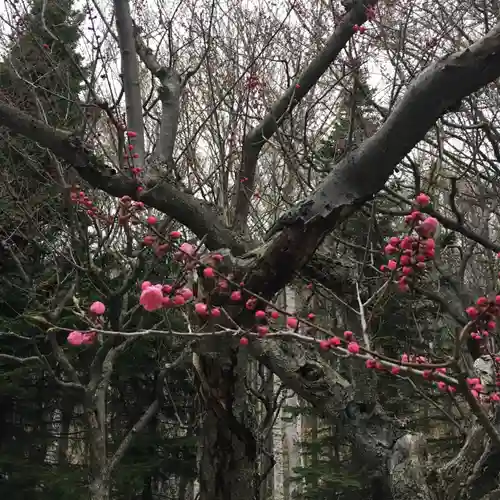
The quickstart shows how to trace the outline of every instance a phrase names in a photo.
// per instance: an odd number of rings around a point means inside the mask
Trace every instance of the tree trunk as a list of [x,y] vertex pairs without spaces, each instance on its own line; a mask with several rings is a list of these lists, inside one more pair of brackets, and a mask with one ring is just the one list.
[[228,427],[227,420],[221,418],[209,409],[206,415],[202,430],[203,434],[202,438],[203,454],[200,466],[200,500],[257,500],[258,496],[255,492],[255,478],[256,460],[255,449],[249,449],[248,445],[240,440]]
[[[283,500],[284,496],[284,486],[283,449],[284,449],[283,442],[282,428],[283,408],[281,407],[272,430],[272,436],[273,444],[272,451],[274,455],[275,463],[273,473],[273,489],[271,498],[275,500]],[[274,390],[276,393],[279,389],[280,383],[278,378],[273,376],[275,384]]]
[[87,392],[85,398],[86,399],[84,409],[87,426],[90,457],[91,480],[89,488],[90,496],[90,500],[109,500],[110,496],[110,481],[109,474],[106,473],[107,469],[107,463],[106,440],[105,430],[100,427],[103,420],[98,413],[97,409],[92,405],[93,399],[92,394]]
[[200,500],[257,500],[259,496],[259,482],[256,440],[253,433],[255,429],[254,416],[250,413],[251,408],[247,401],[245,385],[247,354],[231,348],[227,340],[209,339],[202,347],[203,356],[195,355],[194,364],[200,380],[200,392],[206,408],[205,416],[201,431],[202,449],[200,464]]
[[110,500],[110,485],[109,480],[101,477],[98,477],[93,479],[89,487],[90,500]]

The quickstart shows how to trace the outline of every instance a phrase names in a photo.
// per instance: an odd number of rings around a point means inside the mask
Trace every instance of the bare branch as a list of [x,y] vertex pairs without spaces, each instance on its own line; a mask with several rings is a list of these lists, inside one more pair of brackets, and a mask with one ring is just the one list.
[[80,379],[76,370],[67,357],[60,345],[58,344],[56,335],[57,334],[53,331],[47,333],[54,355],[58,363],[59,363],[66,374],[74,384],[81,386],[82,385]]
[[38,364],[43,362],[42,361],[38,356],[32,356],[24,358],[19,357],[11,355],[3,354],[0,353],[0,361],[1,361],[13,362],[21,364],[38,363]]
[[82,144],[68,132],[54,129],[11,106],[0,102],[0,115],[4,124],[15,133],[28,137],[51,150],[59,157],[69,162],[88,183],[94,187],[102,190],[113,196],[119,197],[127,195],[173,217],[188,227],[201,238],[206,235],[206,244],[211,248],[229,248],[236,255],[241,254],[249,249],[249,245],[225,226],[221,220],[209,206],[193,196],[183,192],[174,186],[166,182],[159,184],[151,182],[145,184],[148,190],[138,195],[136,181],[121,175],[114,175],[107,166],[97,158]]
[[357,0],[341,22],[333,34],[326,42],[325,46],[314,58],[299,77],[274,105],[271,110],[257,126],[249,132],[244,141],[242,162],[237,181],[245,178],[245,182],[238,182],[238,190],[235,205],[235,212],[233,222],[233,227],[244,227],[248,216],[250,202],[254,187],[257,161],[262,148],[278,129],[285,118],[294,110],[304,97],[325,73],[355,33],[352,27],[356,24],[363,24],[366,20],[366,8],[376,4],[376,0],[370,0],[365,2]]
[[160,83],[159,95],[162,105],[162,111],[158,141],[153,152],[151,159],[151,165],[148,169],[148,178],[157,178],[166,172],[159,170],[162,164],[167,164],[167,173],[171,173],[173,166],[173,154],[177,132],[180,114],[180,97],[182,88],[181,77],[174,68],[168,68],[159,64],[151,49],[149,49],[139,35],[138,30],[135,28],[135,44],[137,52],[141,60],[154,76],[156,76]]
[[138,62],[136,53],[132,18],[130,12],[129,0],[114,0],[117,29],[121,55],[122,71],[122,80],[125,93],[127,112],[127,128],[135,132],[137,136],[134,141],[135,151],[139,156],[137,160],[139,166],[144,162],[144,127],[142,113],[142,101],[140,87]]
[[[297,205],[292,215],[288,214],[281,225],[283,230],[267,247],[255,264],[256,271],[247,281],[247,286],[253,290],[259,290],[267,299],[283,288],[293,274],[305,265],[323,240],[324,236],[371,198],[382,188],[398,164],[425,135],[434,122],[454,103],[479,89],[500,76],[500,23],[486,36],[463,51],[451,55],[433,64],[422,72],[376,134],[371,137],[334,167],[319,189],[306,200]],[[401,136],[401,130],[405,130],[405,134]]]
[[137,434],[143,430],[159,410],[159,404],[157,400],[155,400],[132,428],[121,442],[118,448],[110,460],[103,475],[109,478],[109,476],[124,456],[136,434]]

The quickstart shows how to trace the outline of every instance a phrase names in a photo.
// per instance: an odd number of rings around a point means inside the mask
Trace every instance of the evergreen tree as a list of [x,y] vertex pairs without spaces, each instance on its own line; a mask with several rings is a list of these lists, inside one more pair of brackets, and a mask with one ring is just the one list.
[[[56,228],[61,226],[61,214],[64,206],[61,190],[65,177],[64,168],[45,150],[32,141],[13,135],[1,127],[0,132],[0,162],[2,169],[0,216],[2,220],[0,257],[0,331],[15,332],[38,343],[37,330],[24,321],[21,315],[42,298],[35,291],[40,283],[45,282],[48,297],[53,289],[53,271],[46,269],[46,258]],[[82,121],[78,100],[85,70],[76,48],[79,37],[80,14],[72,10],[72,0],[35,0],[27,14],[20,19],[4,61],[0,65],[0,99],[57,128],[76,128]],[[0,363],[0,479],[3,491],[15,498],[33,499],[48,498],[78,498],[77,490],[83,486],[81,471],[75,471],[66,463],[57,468],[45,459],[53,441],[50,427],[56,410],[60,405],[60,397],[56,387],[39,364]],[[34,354],[30,342],[4,334],[0,339],[2,352],[21,357]],[[39,348],[47,350],[47,343],[42,341]],[[77,481],[70,481],[76,472]],[[81,498],[86,498],[80,489]]]

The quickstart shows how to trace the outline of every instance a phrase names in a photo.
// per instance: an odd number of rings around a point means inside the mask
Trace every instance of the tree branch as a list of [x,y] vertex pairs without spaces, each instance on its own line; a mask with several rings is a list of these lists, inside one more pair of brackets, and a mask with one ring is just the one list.
[[154,76],[156,76],[160,83],[159,95],[162,105],[162,113],[161,117],[159,137],[151,158],[151,168],[148,168],[148,178],[151,178],[151,173],[156,178],[162,173],[158,169],[163,164],[167,164],[167,173],[171,173],[173,166],[173,154],[177,132],[180,114],[180,97],[182,88],[180,76],[174,68],[168,68],[160,64],[154,56],[152,50],[148,48],[139,35],[138,30],[135,28],[135,42],[136,50],[141,60]]
[[135,47],[134,33],[133,24],[130,12],[129,0],[114,0],[117,30],[121,56],[122,76],[122,80],[125,94],[127,114],[127,129],[135,132],[137,136],[134,141],[134,153],[138,153],[137,165],[141,166],[144,161],[144,127],[142,113],[142,102],[139,77],[139,69]]
[[[250,201],[253,195],[257,162],[260,153],[264,145],[280,127],[284,119],[292,112],[328,69],[355,33],[352,27],[356,24],[361,25],[367,20],[366,13],[366,8],[376,4],[378,0],[356,0],[351,8],[333,34],[326,42],[324,47],[309,64],[299,77],[273,105],[271,110],[258,125],[247,134],[243,146],[243,157],[237,181],[238,189],[235,204],[235,212],[233,222],[233,227],[244,227],[248,217]],[[245,177],[245,182],[239,181]]]
[[200,238],[206,236],[205,244],[212,249],[227,247],[237,256],[249,250],[250,245],[228,228],[209,206],[202,201],[166,182],[158,184],[152,182],[146,183],[146,191],[138,195],[136,181],[121,175],[112,174],[109,168],[71,134],[65,131],[55,129],[7,104],[0,102],[0,119],[11,131],[29,138],[52,151],[59,157],[69,162],[90,185],[116,197],[127,195],[169,215],[188,227]]
[[451,55],[431,65],[416,78],[405,95],[376,134],[362,143],[360,147],[351,153],[335,166],[317,191],[306,200],[298,204],[293,219],[288,217],[284,228],[267,246],[261,257],[255,261],[254,271],[246,281],[248,288],[268,298],[283,288],[293,275],[307,263],[325,236],[376,194],[384,185],[398,164],[425,135],[428,130],[450,105],[481,88],[500,76],[500,23],[483,38],[466,49]]
[[132,441],[136,434],[137,434],[143,430],[158,411],[159,409],[159,405],[158,400],[155,400],[132,428],[121,442],[118,448],[110,460],[102,476],[109,478],[110,475],[124,456]]

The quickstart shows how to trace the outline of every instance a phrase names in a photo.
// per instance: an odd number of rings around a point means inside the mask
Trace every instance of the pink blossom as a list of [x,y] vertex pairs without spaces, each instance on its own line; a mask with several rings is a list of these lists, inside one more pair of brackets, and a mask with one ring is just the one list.
[[177,251],[174,256],[175,260],[182,262],[188,260],[195,255],[196,251],[196,249],[192,244],[184,242],[179,247],[178,253]]
[[412,248],[413,242],[413,238],[408,236],[407,236],[402,240],[401,244],[401,248],[405,250],[411,250]]
[[287,319],[287,326],[292,329],[294,329],[296,328],[298,324],[298,320],[296,318],[292,317],[291,317]]
[[359,353],[360,349],[360,347],[358,343],[356,342],[350,342],[348,345],[348,351],[351,353],[355,354]]
[[402,255],[400,259],[400,264],[403,266],[407,266],[411,265],[411,257],[410,257],[407,255]]
[[434,235],[437,229],[439,222],[433,217],[427,217],[416,229],[418,234],[424,237],[430,237]]
[[208,267],[204,269],[203,272],[204,277],[208,279],[212,278],[215,276],[214,271],[214,269],[210,267]]
[[203,316],[207,315],[208,313],[208,308],[206,304],[202,303],[196,303],[195,306],[195,311],[198,315]]
[[392,271],[396,270],[397,266],[397,262],[394,260],[389,260],[387,264],[387,267]]
[[245,308],[248,310],[254,310],[257,304],[257,300],[255,298],[251,298],[247,300],[245,304]]
[[184,288],[179,291],[179,292],[185,300],[188,300],[192,298],[193,297],[193,293],[191,289],[187,288]]
[[418,204],[423,207],[429,204],[430,202],[430,197],[424,193],[420,193],[416,198],[415,200],[417,203]]
[[320,348],[323,350],[328,350],[330,346],[329,341],[327,340],[323,340],[319,342]]
[[467,381],[468,384],[472,386],[473,386],[480,383],[480,379],[478,378],[468,378]]
[[413,273],[413,269],[412,268],[408,266],[404,266],[402,270],[402,274],[405,276],[408,276],[412,274]]
[[162,291],[161,286],[150,286],[144,289],[143,290],[140,297],[140,303],[146,311],[151,312],[161,308],[163,304],[163,295]]
[[81,345],[84,341],[84,337],[82,333],[82,332],[77,331],[73,331],[68,335],[67,340],[71,345]]
[[195,253],[196,249],[192,244],[184,242],[179,246],[179,250],[188,256],[193,256]]
[[387,244],[384,249],[384,253],[388,255],[392,254],[397,253],[398,249],[392,245],[391,244]]
[[185,300],[183,296],[181,295],[175,295],[174,300],[173,298],[173,303],[178,306],[183,305],[185,304]]
[[406,277],[403,277],[398,280],[398,289],[402,292],[407,292],[409,289],[409,287],[405,278]]
[[151,282],[149,281],[144,281],[141,285],[141,290],[143,291],[152,286]]
[[105,310],[106,309],[104,304],[103,303],[99,301],[95,301],[90,307],[90,312],[96,315],[100,315],[104,314]]
[[432,238],[428,238],[424,243],[425,250],[430,251],[435,249],[435,240]]
[[481,307],[484,306],[488,305],[488,301],[487,297],[486,297],[482,296],[484,297],[479,297],[476,302],[477,305]]
[[468,316],[472,319],[475,319],[478,315],[479,314],[476,308],[471,306],[472,307],[468,307],[465,311]]
[[95,333],[97,332],[88,332],[90,333],[86,333],[82,334],[82,344],[89,345],[93,344],[94,341],[97,334]]

